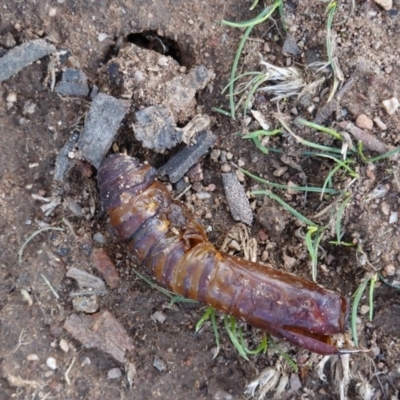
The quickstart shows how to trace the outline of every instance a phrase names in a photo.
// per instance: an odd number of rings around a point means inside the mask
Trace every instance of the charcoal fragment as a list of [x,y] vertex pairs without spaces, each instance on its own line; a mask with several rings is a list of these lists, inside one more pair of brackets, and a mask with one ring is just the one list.
[[57,83],[55,88],[55,92],[62,95],[87,97],[89,93],[89,88],[87,82],[87,77],[81,70],[69,68],[63,72],[61,81]]
[[217,140],[217,137],[210,131],[205,131],[200,133],[196,139],[196,144],[186,147],[180,151],[174,156],[163,166],[157,171],[160,176],[168,175],[169,179],[172,183],[178,182],[192,166],[196,164],[199,160]]

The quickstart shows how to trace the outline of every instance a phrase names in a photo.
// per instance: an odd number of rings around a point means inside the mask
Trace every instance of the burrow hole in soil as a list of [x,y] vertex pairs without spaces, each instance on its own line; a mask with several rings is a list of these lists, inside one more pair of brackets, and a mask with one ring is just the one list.
[[136,45],[140,47],[155,51],[161,54],[169,56],[175,59],[180,65],[190,68],[191,64],[190,59],[191,59],[190,55],[186,55],[179,44],[174,40],[167,37],[159,36],[156,31],[152,30],[148,30],[137,33],[132,33],[127,35],[127,41]]

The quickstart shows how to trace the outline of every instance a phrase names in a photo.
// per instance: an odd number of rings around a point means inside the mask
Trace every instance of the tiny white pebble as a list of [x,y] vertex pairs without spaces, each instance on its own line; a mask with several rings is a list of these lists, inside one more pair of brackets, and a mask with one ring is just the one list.
[[38,361],[39,359],[38,355],[34,354],[30,354],[27,356],[27,360],[30,361]]
[[17,96],[15,92],[10,92],[7,96],[6,101],[10,103],[15,103],[17,100]]
[[370,308],[368,305],[362,305],[360,308],[360,314],[364,315],[368,313]]
[[105,33],[99,33],[98,36],[98,40],[99,42],[103,42],[105,40],[109,37],[109,35]]
[[397,223],[398,221],[398,212],[392,212],[389,217],[389,224]]
[[59,345],[62,350],[66,353],[68,353],[69,349],[69,347],[68,343],[65,339],[61,339]]
[[93,235],[93,240],[101,244],[106,244],[107,241],[105,237],[102,233],[98,232]]
[[52,370],[56,370],[57,368],[57,366],[56,359],[52,357],[48,357],[46,361],[46,365]]
[[225,163],[221,166],[221,171],[226,173],[231,171],[231,166],[229,164]]
[[394,265],[393,264],[389,264],[384,267],[384,272],[385,272],[387,276],[391,276],[395,275],[396,270]]
[[108,371],[107,376],[108,379],[117,379],[121,377],[122,376],[122,372],[120,368],[113,368]]
[[158,65],[162,67],[166,67],[168,64],[168,58],[165,56],[160,56],[158,59]]
[[389,115],[393,115],[397,110],[400,104],[397,98],[393,97],[392,98],[385,100],[382,103],[386,110]]
[[54,17],[56,14],[57,9],[55,8],[50,8],[49,12],[48,16],[49,14],[49,17]]
[[211,196],[211,194],[207,192],[200,192],[196,193],[196,195],[197,199],[202,200],[209,199]]

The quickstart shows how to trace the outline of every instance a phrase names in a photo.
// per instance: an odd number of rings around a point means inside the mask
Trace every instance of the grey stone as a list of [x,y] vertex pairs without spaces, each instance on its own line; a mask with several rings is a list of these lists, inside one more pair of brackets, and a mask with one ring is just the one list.
[[24,68],[37,60],[57,51],[54,45],[50,44],[43,39],[38,39],[36,40],[30,41],[23,44],[8,51],[4,56],[0,58],[0,82],[1,82],[9,78]]
[[69,153],[73,151],[76,144],[77,144],[79,137],[79,132],[74,132],[68,142],[64,146],[58,154],[56,160],[54,179],[57,181],[64,181],[67,175],[67,174],[74,164],[74,160],[68,157]]
[[287,36],[283,45],[282,52],[283,54],[287,54],[295,56],[297,56],[301,54],[301,50],[298,46],[295,39],[292,35],[287,35]]
[[235,173],[223,173],[222,176],[223,184],[228,204],[230,208],[231,214],[235,221],[241,221],[251,226],[253,219],[253,213],[243,187],[240,183]]
[[201,132],[196,139],[196,144],[186,147],[180,151],[174,156],[163,166],[157,171],[158,175],[163,176],[167,175],[172,183],[175,183],[179,181],[193,165],[195,165],[198,161],[216,141],[217,137],[210,131]]
[[16,44],[16,42],[13,36],[10,32],[8,32],[1,36],[0,37],[0,44],[7,48],[13,48]]
[[118,100],[111,96],[101,93],[94,98],[86,119],[84,127],[78,141],[77,146],[82,153],[83,158],[91,163],[94,167],[98,168],[110,148],[119,128],[121,122],[129,108],[129,103]]

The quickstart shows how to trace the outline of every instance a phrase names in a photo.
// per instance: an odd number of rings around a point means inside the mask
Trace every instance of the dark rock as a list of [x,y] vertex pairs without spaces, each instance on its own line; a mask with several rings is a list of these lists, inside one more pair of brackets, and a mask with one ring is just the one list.
[[163,176],[167,175],[172,183],[175,183],[179,181],[193,165],[195,165],[198,161],[216,141],[217,137],[210,131],[201,132],[196,139],[196,144],[187,147],[181,150],[162,167],[157,171],[158,175]]
[[76,96],[81,96],[86,97],[89,93],[89,88],[87,82],[87,76],[81,71],[77,69],[68,69],[63,72],[61,81],[57,83],[55,88],[55,92],[63,95]]

